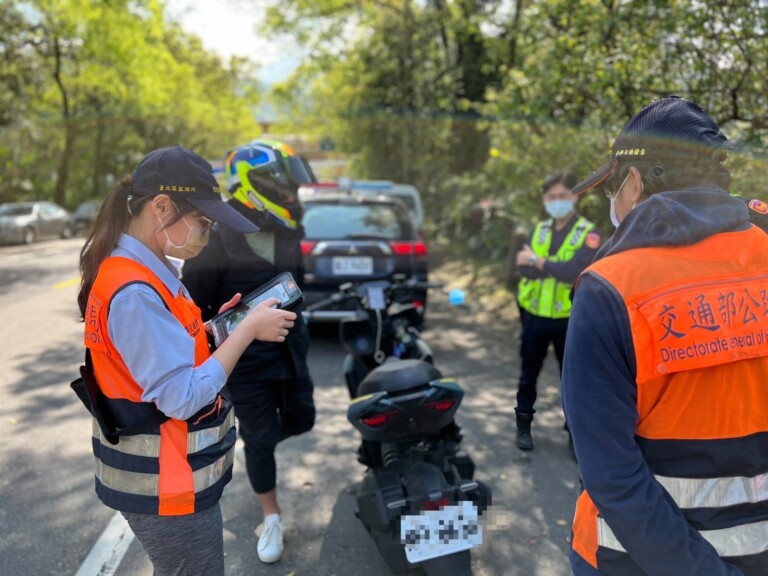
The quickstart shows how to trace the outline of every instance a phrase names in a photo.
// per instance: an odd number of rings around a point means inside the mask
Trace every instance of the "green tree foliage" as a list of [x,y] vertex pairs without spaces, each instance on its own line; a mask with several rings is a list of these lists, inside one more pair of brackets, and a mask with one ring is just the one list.
[[490,63],[488,51],[479,28],[484,2],[417,2],[409,0],[366,1],[353,4],[335,1],[315,2],[294,0],[278,4],[270,11],[272,30],[292,33],[312,47],[312,58],[289,83],[278,88],[277,97],[299,99],[305,107],[291,111],[294,115],[300,112],[299,120],[331,134],[343,150],[353,153],[353,171],[358,177],[384,178],[417,183],[424,188],[448,174],[480,169],[487,155],[487,129],[478,123],[477,104],[484,101],[487,87],[493,83],[496,73]]
[[7,32],[0,41],[0,55],[7,60],[0,77],[0,101],[10,100],[14,106],[4,107],[0,120],[0,161],[14,176],[0,182],[0,199],[48,198],[70,207],[88,198],[102,196],[116,180],[128,172],[148,150],[179,143],[216,160],[234,143],[251,138],[260,131],[251,111],[258,101],[253,66],[242,59],[234,59],[225,66],[219,57],[206,51],[197,37],[190,35],[165,17],[163,2],[156,0],[31,0],[22,3],[0,0],[0,31]]
[[[765,195],[753,186],[765,164],[760,155],[766,133],[764,80],[768,64],[762,56],[768,47],[765,36],[768,13],[758,2],[676,1],[637,2],[553,0],[531,3],[522,10],[519,28],[506,34],[517,35],[517,61],[501,64],[505,76],[501,88],[490,92],[484,114],[493,118],[493,142],[502,152],[496,173],[503,181],[515,183],[510,193],[522,197],[520,190],[532,190],[550,168],[570,169],[582,177],[605,160],[613,138],[628,117],[657,97],[676,93],[700,104],[722,125],[727,134],[742,144],[742,152],[731,159],[735,192]],[[595,195],[582,201],[593,213],[605,232],[612,232],[604,203]],[[523,164],[523,175],[515,162]],[[537,175],[530,169],[541,166]]]
[[[292,34],[309,48],[311,59],[274,96],[284,104],[290,99],[292,118],[335,140],[342,151],[352,155],[354,175],[415,182],[425,193],[433,230],[455,238],[486,234],[466,244],[479,246],[478,253],[497,257],[505,241],[493,214],[500,214],[509,229],[530,226],[541,214],[540,184],[552,169],[570,170],[582,178],[606,159],[613,137],[632,114],[657,97],[676,93],[702,105],[743,148],[728,164],[734,173],[733,191],[766,197],[762,177],[766,163],[761,155],[768,126],[765,84],[768,73],[768,8],[763,0],[724,2],[717,0],[531,0],[500,1],[460,0],[408,1],[285,0],[273,5],[270,22],[272,31]],[[606,201],[595,193],[580,200],[580,210],[596,220],[605,233],[611,232]],[[473,229],[481,199],[495,210],[480,209],[489,229]]]

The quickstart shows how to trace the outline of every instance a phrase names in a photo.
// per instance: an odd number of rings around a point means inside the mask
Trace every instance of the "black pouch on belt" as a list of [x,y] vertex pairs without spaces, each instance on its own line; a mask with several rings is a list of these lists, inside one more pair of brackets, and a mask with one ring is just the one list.
[[159,410],[157,410],[138,421],[123,428],[118,428],[114,418],[106,402],[106,398],[98,385],[92,367],[90,350],[86,348],[85,365],[80,367],[81,377],[71,382],[70,386],[97,422],[103,435],[111,445],[117,445],[120,437],[140,434],[170,419]]

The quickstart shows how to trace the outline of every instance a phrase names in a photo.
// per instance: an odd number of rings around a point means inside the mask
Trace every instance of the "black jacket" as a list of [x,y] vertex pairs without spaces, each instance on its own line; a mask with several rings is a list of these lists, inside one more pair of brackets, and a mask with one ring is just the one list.
[[[245,296],[282,272],[291,272],[298,283],[302,281],[302,259],[300,245],[303,229],[291,230],[277,223],[261,212],[249,209],[236,201],[229,201],[232,207],[261,227],[261,231],[253,234],[245,234],[215,225],[211,233],[209,243],[198,257],[185,261],[182,270],[182,281],[201,310],[203,319],[207,320],[217,314],[220,306],[238,292]],[[241,357],[228,381],[228,385],[236,386],[256,381],[302,378],[309,377],[306,360],[309,344],[308,329],[300,313],[285,343],[253,341]],[[257,253],[265,246],[270,246],[269,237],[274,237],[274,262],[265,254]],[[291,211],[296,219],[300,219],[300,207],[296,206]]]

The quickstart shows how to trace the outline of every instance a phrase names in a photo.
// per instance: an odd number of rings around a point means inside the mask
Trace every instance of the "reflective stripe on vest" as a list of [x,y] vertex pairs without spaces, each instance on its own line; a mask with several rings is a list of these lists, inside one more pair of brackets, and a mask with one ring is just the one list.
[[656,479],[663,486],[680,508],[685,509],[722,507],[744,504],[752,504],[768,500],[768,473],[750,477],[698,478],[675,478],[656,475]]
[[[700,530],[699,532],[704,539],[709,542],[721,557],[735,557],[756,555],[768,551],[768,520],[716,530]],[[603,518],[597,518],[598,530],[598,542],[599,546],[620,552],[627,552]]]
[[[102,439],[99,426],[94,424],[92,442],[96,463],[96,492],[105,504],[118,510],[136,513],[166,515],[182,515],[197,512],[216,503],[226,483],[230,480],[236,434],[234,429],[235,419],[230,402],[219,394],[216,400],[185,421],[171,419],[144,434],[122,437],[116,446]],[[210,357],[199,308],[181,294],[171,294],[166,286],[148,268],[128,258],[110,257],[103,262],[90,293],[85,318],[85,344],[90,348],[96,378],[120,427],[139,420],[145,413],[148,405],[141,400],[143,389],[134,381],[108,333],[108,312],[113,296],[130,283],[143,283],[155,290],[169,311],[185,329],[194,342],[194,366],[198,366]]]
[[[552,277],[538,279],[521,278],[518,288],[518,302],[522,308],[537,316],[549,318],[566,318],[570,316],[571,302],[570,295],[572,284],[561,282]],[[572,260],[575,254],[583,245],[588,233],[594,228],[594,224],[583,218],[579,217],[555,255],[549,254],[553,233],[553,220],[547,220],[539,223],[534,231],[531,248],[536,255],[554,262],[566,262]]]
[[[648,467],[688,520],[715,549],[750,576],[765,574],[768,552],[768,449],[764,448],[768,434],[768,395],[765,388],[765,375],[768,371],[768,235],[756,228],[715,235],[691,246],[633,249],[596,262],[586,270],[611,285],[624,300],[631,328],[636,367],[637,413],[636,439]],[[599,571],[599,548],[626,552],[586,491],[580,497],[574,522],[572,549]],[[606,575],[635,574],[628,558],[626,572],[617,567]],[[621,554],[610,558],[611,566],[622,566]]]
[[[158,476],[154,474],[127,471],[108,466],[96,459],[96,476],[103,486],[112,490],[128,494],[157,497],[159,495]],[[229,451],[211,464],[193,472],[194,489],[197,493],[212,487],[222,479],[227,471],[233,466],[235,449],[233,446]]]
[[[97,439],[105,448],[115,450],[128,455],[158,458],[160,453],[160,435],[154,434],[145,434],[121,437],[120,442],[116,445],[111,444],[103,438],[97,422],[93,418],[93,438]],[[227,414],[226,419],[221,426],[188,432],[187,453],[192,454],[199,452],[222,441],[228,432],[235,424],[235,413],[231,409]]]

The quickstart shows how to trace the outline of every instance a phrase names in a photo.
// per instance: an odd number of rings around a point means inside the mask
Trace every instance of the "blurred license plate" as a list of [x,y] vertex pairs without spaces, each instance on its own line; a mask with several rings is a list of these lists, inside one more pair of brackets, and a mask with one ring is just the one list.
[[373,273],[373,261],[372,257],[334,257],[332,260],[332,271],[334,275],[343,275],[347,276],[354,275],[369,275]]
[[470,549],[482,544],[482,527],[479,523],[477,509],[473,502],[463,501],[456,505],[447,506],[435,511],[426,511],[414,516],[406,515],[401,518],[401,543],[404,545],[407,559],[411,564]]

